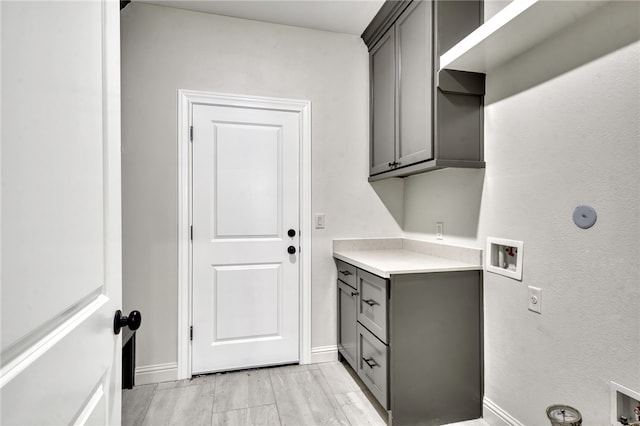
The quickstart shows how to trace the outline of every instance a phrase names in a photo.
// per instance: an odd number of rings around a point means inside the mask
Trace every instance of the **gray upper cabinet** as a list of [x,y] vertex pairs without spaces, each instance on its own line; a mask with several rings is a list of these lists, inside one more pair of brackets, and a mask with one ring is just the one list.
[[480,25],[482,1],[413,0],[409,1],[387,1],[362,35],[370,53],[370,120],[371,143],[370,148],[370,181],[397,176],[401,177],[445,167],[484,167],[482,137],[484,74],[445,70],[438,73],[438,60],[442,45],[447,48]]

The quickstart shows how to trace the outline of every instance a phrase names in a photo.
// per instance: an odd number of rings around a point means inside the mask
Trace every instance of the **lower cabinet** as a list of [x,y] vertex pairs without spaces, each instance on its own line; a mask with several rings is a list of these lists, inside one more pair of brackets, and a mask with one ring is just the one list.
[[482,358],[482,271],[463,271],[392,275],[390,279],[383,278],[336,259],[339,271],[349,271],[349,285],[339,278],[345,274],[338,274],[338,352],[356,372],[363,383],[389,413],[389,423],[398,425],[409,424],[439,425],[482,417],[483,378]]
[[356,290],[343,282],[338,281],[338,315],[339,313],[338,345],[340,353],[351,367],[356,371],[357,351],[357,332],[356,325],[357,301],[358,299]]
[[384,408],[388,410],[388,363],[389,353],[388,346],[382,342],[358,322],[357,327],[357,347],[359,356],[357,364],[357,374]]

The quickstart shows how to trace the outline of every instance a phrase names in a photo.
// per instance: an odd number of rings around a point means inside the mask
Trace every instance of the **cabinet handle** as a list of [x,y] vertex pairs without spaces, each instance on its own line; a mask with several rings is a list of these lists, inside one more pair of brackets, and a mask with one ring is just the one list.
[[379,303],[372,299],[366,299],[361,301],[367,304],[367,305],[372,306],[379,305]]
[[373,357],[372,357],[368,359],[363,357],[362,360],[371,368],[379,366],[379,364],[374,361]]
[[401,163],[397,161],[393,161],[395,162],[389,162],[388,165],[389,168],[395,168],[401,165]]
[[339,271],[342,275],[347,276],[352,275],[352,273],[350,271],[346,270],[341,270]]
[[351,292],[351,296],[353,297],[354,296],[358,296],[359,294],[359,292]]

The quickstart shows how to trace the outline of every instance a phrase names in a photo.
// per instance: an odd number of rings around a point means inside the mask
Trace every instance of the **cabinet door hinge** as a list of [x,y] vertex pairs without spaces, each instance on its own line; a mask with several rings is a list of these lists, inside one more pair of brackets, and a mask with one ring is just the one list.
[[192,141],[193,143],[193,126],[190,126],[189,135],[191,143]]
[[190,341],[194,340],[193,339],[193,326],[190,326]]

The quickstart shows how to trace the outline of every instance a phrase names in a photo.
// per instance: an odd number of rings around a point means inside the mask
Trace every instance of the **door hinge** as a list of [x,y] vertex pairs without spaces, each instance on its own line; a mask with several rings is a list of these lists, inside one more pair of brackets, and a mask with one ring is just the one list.
[[189,138],[190,136],[190,141],[193,142],[193,126],[190,126],[189,135],[190,135]]
[[193,226],[190,226],[190,240],[193,241]]
[[190,326],[190,339],[192,342],[193,338],[193,326]]

